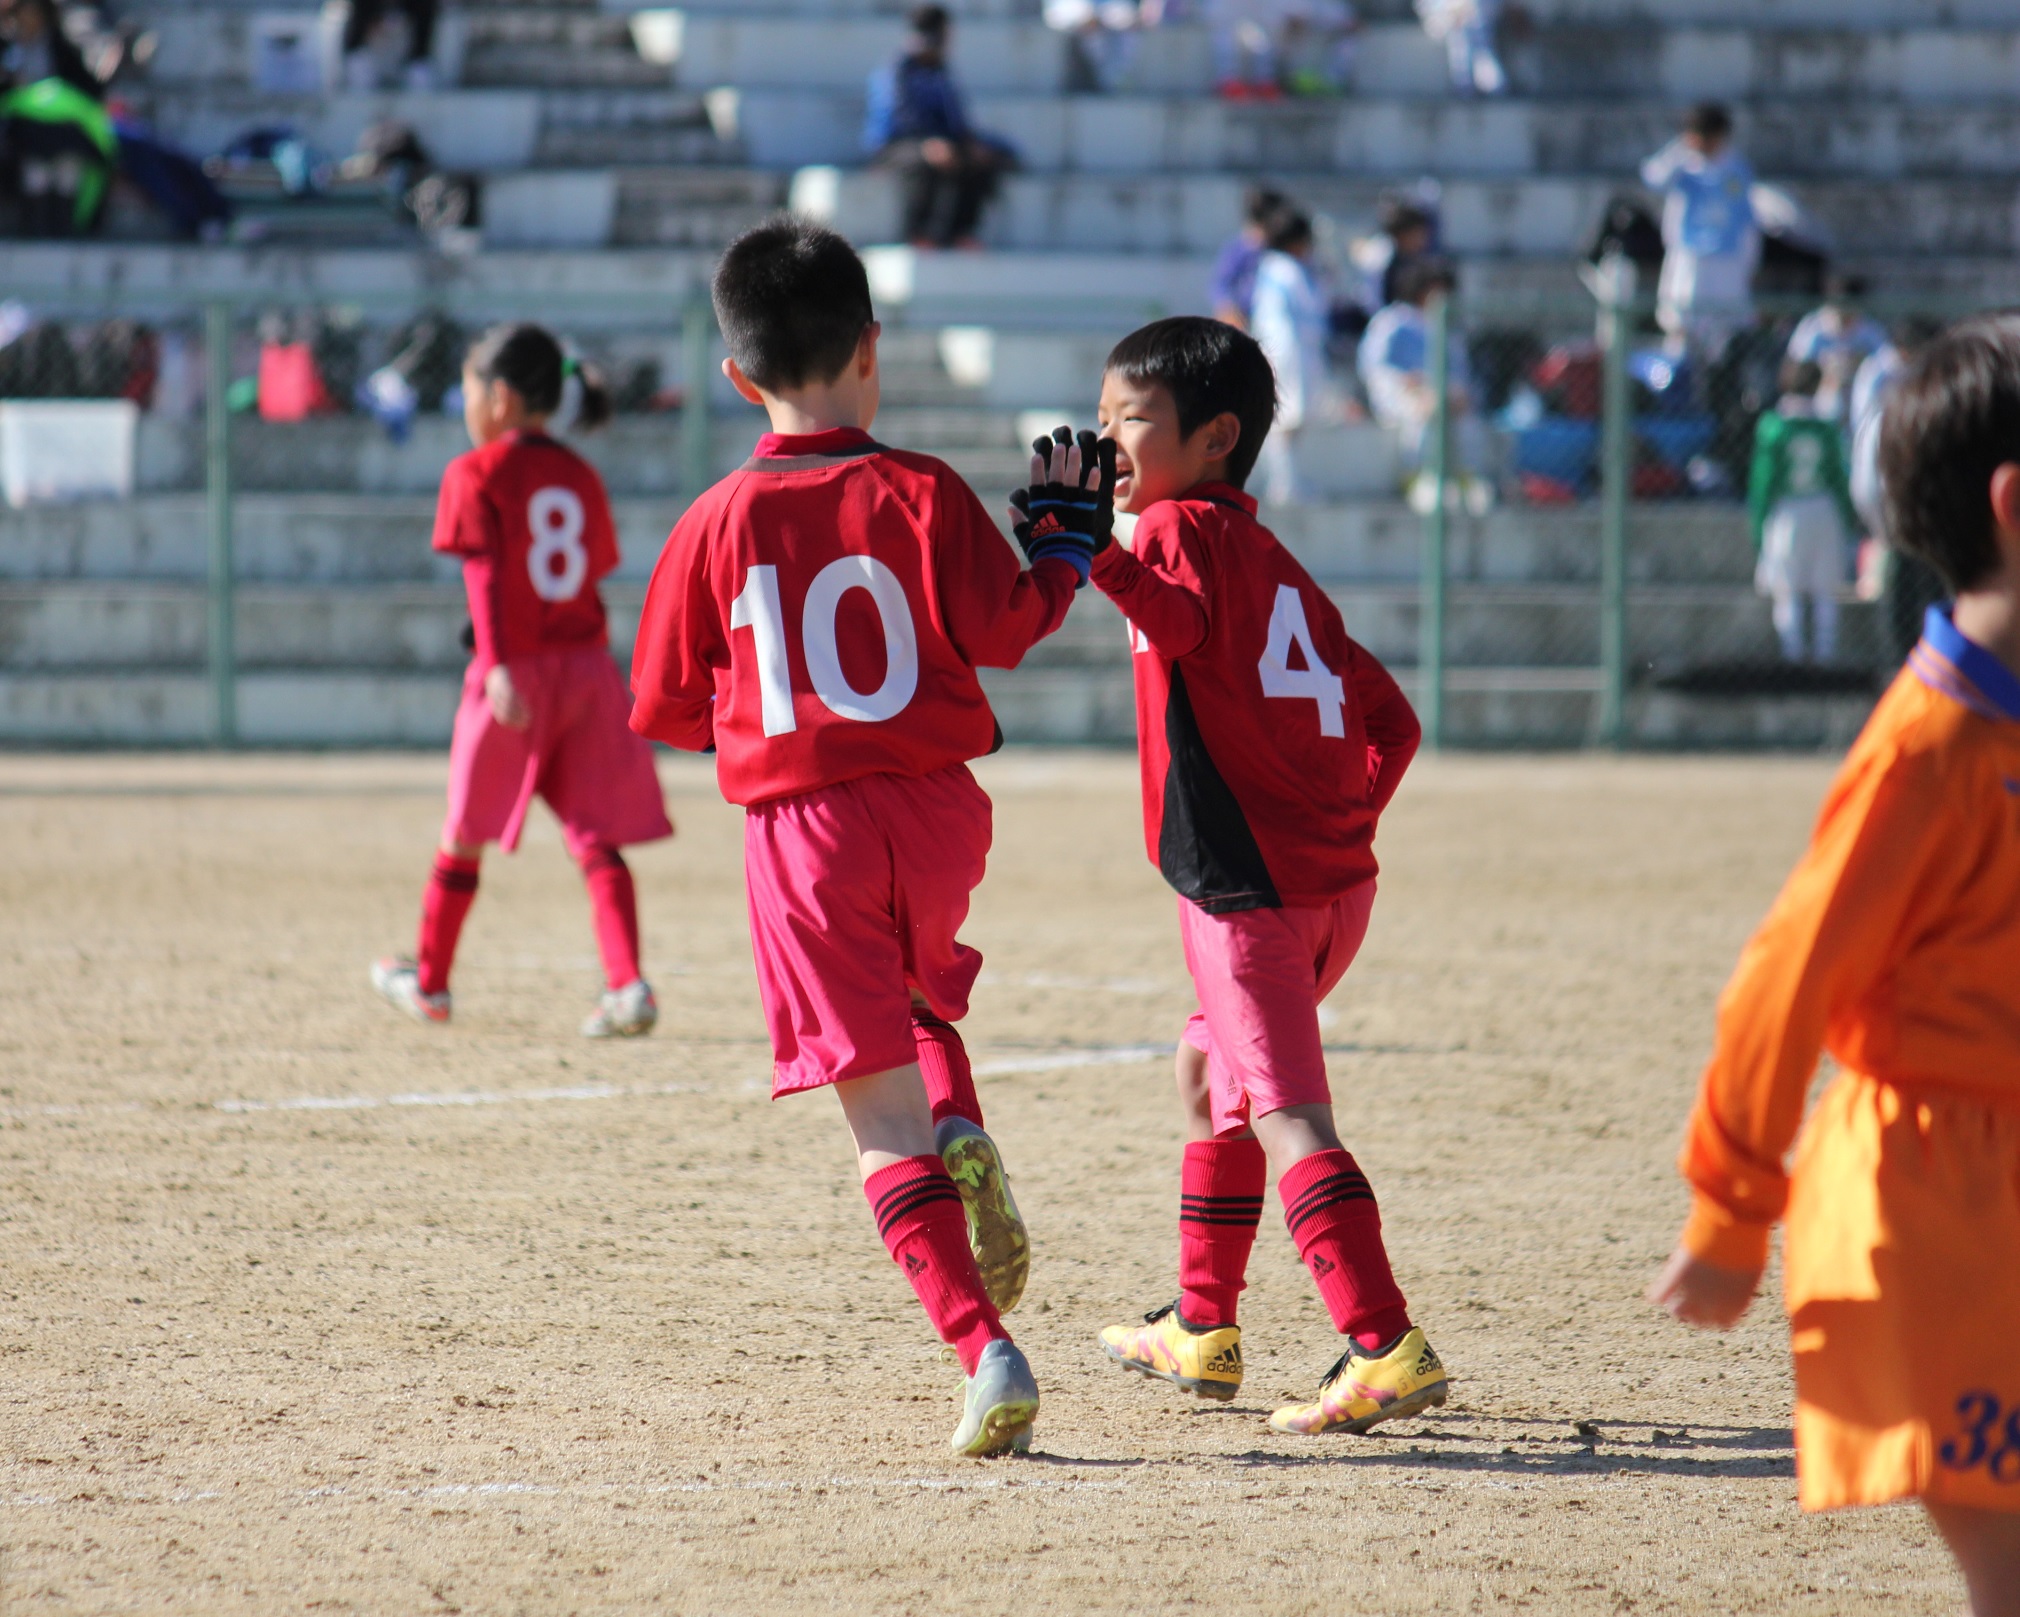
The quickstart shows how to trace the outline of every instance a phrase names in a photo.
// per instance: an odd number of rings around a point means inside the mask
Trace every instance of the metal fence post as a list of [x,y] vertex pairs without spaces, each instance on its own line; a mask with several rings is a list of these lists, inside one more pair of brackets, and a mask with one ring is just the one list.
[[696,499],[714,480],[710,399],[714,328],[713,308],[704,294],[689,298],[683,319],[682,336],[684,391],[681,426],[682,492],[688,500]]
[[205,309],[205,343],[207,362],[206,411],[206,485],[208,516],[208,587],[207,648],[213,708],[213,739],[219,747],[234,747],[238,739],[235,656],[235,572],[230,453],[229,389],[231,382],[232,307],[224,303],[211,303]]
[[1602,355],[1602,443],[1600,537],[1600,697],[1596,724],[1597,740],[1606,747],[1621,747],[1626,737],[1626,701],[1629,656],[1626,594],[1628,501],[1631,483],[1634,439],[1627,369],[1627,349],[1630,342],[1634,268],[1629,261],[1615,255],[1601,265],[1599,326]]
[[1424,744],[1435,751],[1445,742],[1446,618],[1450,436],[1450,299],[1441,293],[1434,296],[1428,308],[1431,316],[1428,372],[1435,403],[1424,441],[1424,462],[1418,486],[1429,488],[1430,507],[1425,514],[1425,537],[1421,561],[1419,631],[1419,705]]

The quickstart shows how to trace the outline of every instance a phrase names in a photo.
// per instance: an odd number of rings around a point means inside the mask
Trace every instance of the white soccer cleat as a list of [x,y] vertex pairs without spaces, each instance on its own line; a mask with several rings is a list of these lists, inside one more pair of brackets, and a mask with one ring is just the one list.
[[420,991],[416,963],[407,956],[388,956],[374,962],[370,974],[373,986],[388,1003],[424,1023],[439,1024],[448,1022],[451,1014],[451,994],[446,990],[433,995]]
[[598,1008],[582,1025],[582,1034],[587,1038],[634,1037],[649,1033],[657,1023],[658,1015],[656,1001],[650,986],[642,977],[620,989],[607,990],[602,994]]

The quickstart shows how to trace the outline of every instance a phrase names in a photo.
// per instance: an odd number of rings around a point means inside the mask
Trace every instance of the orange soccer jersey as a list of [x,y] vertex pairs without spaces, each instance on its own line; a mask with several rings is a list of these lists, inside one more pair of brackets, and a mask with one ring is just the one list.
[[[1717,1041],[1689,1126],[1680,1166],[1696,1193],[1683,1241],[1699,1258],[1741,1269],[1765,1262],[1770,1224],[1787,1215],[1786,1290],[1797,1370],[1800,1501],[1811,1509],[1913,1496],[2020,1511],[2020,679],[1935,610],[1908,667],[1884,697],[1831,788],[1807,852],[1746,949],[1719,1005]],[[1811,1117],[1791,1178],[1783,1167],[1822,1048],[1844,1068]]]

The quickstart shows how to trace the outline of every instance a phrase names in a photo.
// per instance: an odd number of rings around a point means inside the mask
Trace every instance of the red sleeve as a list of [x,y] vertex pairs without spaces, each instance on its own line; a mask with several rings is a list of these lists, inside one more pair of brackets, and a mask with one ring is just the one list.
[[479,667],[487,670],[500,661],[503,635],[494,574],[503,553],[502,532],[495,507],[470,456],[465,455],[449,462],[441,484],[431,548],[463,558],[464,582],[474,641],[474,658]]
[[655,569],[643,605],[632,665],[633,712],[629,723],[636,732],[685,750],[702,751],[712,745],[716,669],[729,666],[729,646],[707,569],[708,541],[714,517],[692,508],[677,525]]
[[949,471],[938,478],[938,530],[933,537],[933,581],[949,640],[972,667],[1015,668],[1032,645],[1056,631],[1065,619],[1079,581],[1073,565],[1058,558],[1043,560],[1026,571],[971,489]]
[[1183,530],[1176,506],[1153,511],[1137,524],[1132,550],[1115,543],[1095,558],[1091,580],[1112,600],[1160,656],[1174,660],[1192,653],[1204,643],[1210,628],[1204,581],[1195,557],[1183,542]]
[[1379,816],[1393,798],[1421,742],[1421,726],[1408,700],[1380,660],[1349,639],[1349,668],[1367,735],[1370,758],[1369,787],[1371,805]]

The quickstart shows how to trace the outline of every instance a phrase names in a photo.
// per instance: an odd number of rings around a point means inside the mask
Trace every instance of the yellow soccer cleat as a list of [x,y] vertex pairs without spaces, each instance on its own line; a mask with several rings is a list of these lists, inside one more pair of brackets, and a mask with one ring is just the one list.
[[1029,1235],[1014,1200],[1000,1154],[990,1135],[965,1118],[951,1117],[942,1121],[935,1130],[936,1148],[961,1197],[968,1226],[969,1240],[987,1295],[1000,1314],[1017,1307],[1027,1284],[1030,1260]]
[[1160,1378],[1201,1397],[1224,1402],[1237,1396],[1243,1377],[1239,1326],[1227,1326],[1195,1331],[1184,1324],[1175,1301],[1145,1316],[1144,1326],[1106,1326],[1099,1335],[1104,1352],[1117,1363],[1147,1376]]
[[1273,1412],[1269,1424],[1274,1431],[1309,1435],[1337,1431],[1360,1435],[1383,1421],[1407,1416],[1430,1406],[1442,1406],[1446,1402],[1451,1379],[1421,1330],[1413,1326],[1380,1355],[1370,1354],[1354,1343],[1327,1374],[1316,1403],[1290,1405]]

